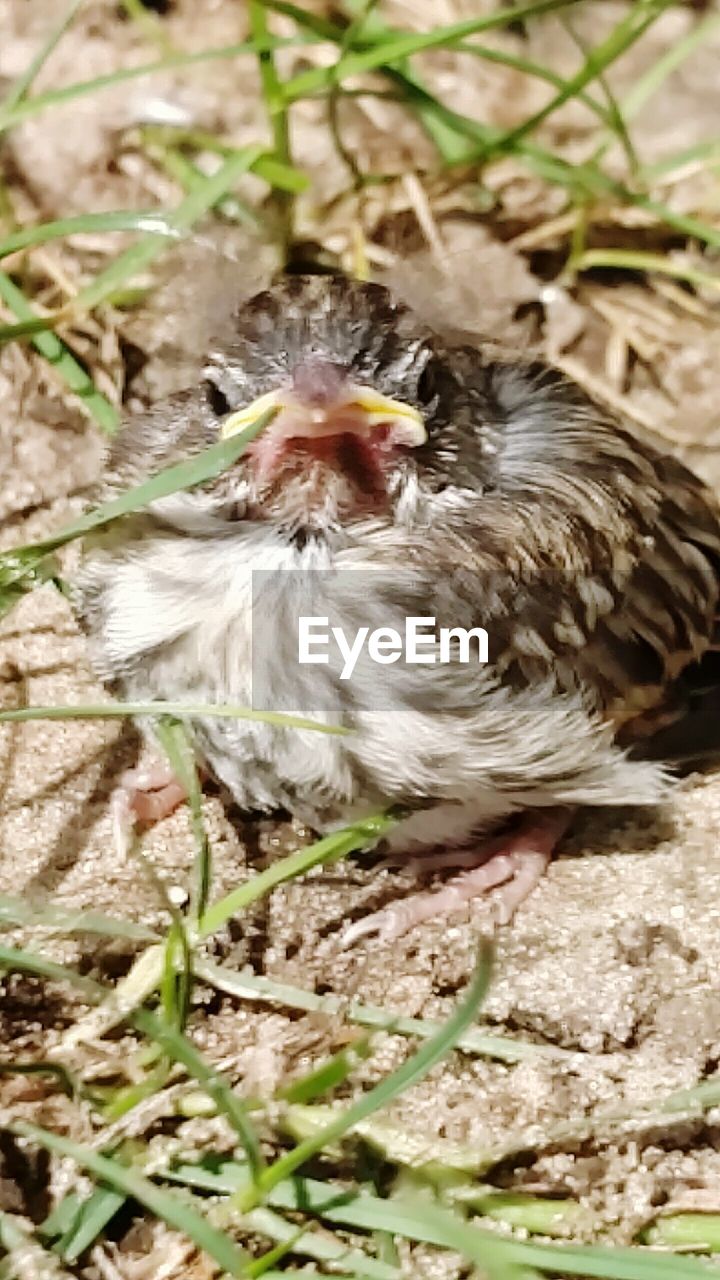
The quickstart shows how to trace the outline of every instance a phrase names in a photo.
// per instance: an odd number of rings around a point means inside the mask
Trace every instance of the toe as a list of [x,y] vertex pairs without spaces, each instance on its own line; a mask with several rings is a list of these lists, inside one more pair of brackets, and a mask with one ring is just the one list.
[[156,822],[170,815],[186,798],[185,788],[178,782],[174,780],[158,790],[148,792],[138,791],[132,796],[130,804],[136,819],[142,822]]

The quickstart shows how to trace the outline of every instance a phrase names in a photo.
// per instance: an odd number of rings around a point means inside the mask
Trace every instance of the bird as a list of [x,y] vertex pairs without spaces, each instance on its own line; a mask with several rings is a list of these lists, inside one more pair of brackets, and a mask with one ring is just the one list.
[[[131,417],[113,443],[97,497],[104,500],[231,435],[269,410],[274,416],[242,456],[215,479],[156,501],[91,536],[73,589],[97,674],[127,700],[260,705],[347,727],[345,734],[326,734],[257,721],[196,715],[190,723],[200,765],[244,811],[266,813],[283,809],[323,833],[387,806],[399,817],[386,842],[390,859],[441,879],[353,923],[347,945],[371,936],[390,942],[429,919],[446,917],[489,893],[497,921],[507,922],[537,883],[578,807],[662,804],[671,793],[675,775],[651,745],[689,714],[693,676],[716,648],[720,566],[720,510],[715,496],[683,463],[639,438],[551,364],[429,323],[386,285],[332,273],[284,275],[240,304],[221,343],[211,344],[197,383]],[[346,635],[378,633],[379,662],[364,652],[349,680],[327,654],[301,664],[294,634],[300,616],[341,625]],[[453,633],[440,662],[437,632],[422,631],[424,662],[395,661],[386,643],[409,619],[442,621],[487,635],[487,661],[479,662]],[[184,798],[181,785],[161,764],[131,778],[133,811],[141,819],[159,818]]]

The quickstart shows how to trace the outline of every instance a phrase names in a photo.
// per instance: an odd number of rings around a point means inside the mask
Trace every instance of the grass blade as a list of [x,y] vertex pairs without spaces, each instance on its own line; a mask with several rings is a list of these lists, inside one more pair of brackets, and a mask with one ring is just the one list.
[[[247,172],[266,150],[260,146],[248,146],[237,151],[224,162],[217,171],[196,186],[168,217],[168,224],[176,233],[187,232],[196,221],[228,193],[238,178]],[[118,257],[73,298],[72,309],[91,309],[145,268],[163,252],[166,243],[154,235],[144,237]]]
[[538,1268],[541,1272],[574,1277],[595,1277],[607,1280],[709,1280],[720,1275],[718,1269],[690,1259],[683,1259],[648,1250],[595,1246],[551,1245],[503,1239],[458,1217],[450,1211],[427,1201],[377,1201],[378,1215],[398,1234],[458,1251],[463,1257],[481,1267],[493,1263]]
[[43,1075],[51,1075],[57,1082],[58,1086],[67,1097],[77,1097],[82,1095],[83,1091],[79,1082],[74,1076],[71,1071],[62,1064],[41,1060],[26,1062],[14,1060],[0,1063],[0,1075],[12,1075],[16,1074],[24,1076]]
[[621,20],[601,44],[590,50],[582,67],[564,86],[553,99],[520,125],[499,136],[494,145],[500,154],[513,149],[518,142],[532,132],[547,118],[599,76],[643,35],[673,0],[639,0]]
[[713,276],[708,272],[702,271],[666,255],[637,250],[609,249],[598,249],[583,251],[573,263],[574,268],[579,271],[600,268],[622,269],[635,272],[660,273],[684,280],[697,286],[720,291],[720,276]]
[[59,312],[49,313],[43,316],[38,316],[31,312],[28,307],[29,317],[14,324],[6,324],[0,325],[0,345],[20,338],[31,337],[36,334],[50,332],[62,318]]
[[[158,992],[162,985],[166,970],[168,941],[149,947],[137,957],[128,973],[124,975],[114,987],[109,989],[96,984],[94,992],[88,994],[94,1007],[80,1018],[64,1033],[61,1044],[64,1051],[71,1051],[89,1039],[99,1039],[112,1029],[125,1021],[132,1022],[135,1011]],[[67,980],[75,983],[74,971],[70,971],[65,975]],[[123,1114],[126,1109],[123,1102]]]
[[[193,457],[161,471],[146,481],[87,513],[78,520],[46,539],[19,547],[0,555],[0,616],[14,606],[22,595],[53,576],[56,571],[54,561],[48,554],[71,541],[161,498],[201,483],[220,474],[243,454],[248,445],[274,416],[274,410],[269,410],[243,430],[211,446]],[[41,337],[55,340],[52,334]]]
[[348,1078],[359,1061],[365,1060],[372,1052],[371,1035],[368,1034],[353,1041],[350,1046],[341,1049],[321,1062],[318,1066],[290,1084],[281,1089],[280,1096],[287,1104],[306,1105],[321,1096],[334,1090]]
[[663,1099],[659,1107],[659,1111],[674,1113],[688,1111],[700,1112],[712,1106],[720,1104],[720,1075],[715,1075],[702,1080],[694,1087],[679,1089]]
[[[206,836],[202,812],[202,797],[189,732],[184,723],[163,715],[154,727],[155,735],[169,762],[172,772],[184,788],[190,810],[191,827],[196,848],[195,861],[195,892],[202,892],[210,871],[210,847]],[[189,1015],[193,983],[192,947],[185,916],[165,892],[162,884],[157,884],[173,920],[165,940],[163,976],[160,986],[161,1005],[165,1023],[183,1031]]]
[[576,1200],[545,1198],[525,1193],[515,1193],[477,1187],[470,1185],[451,1190],[452,1200],[462,1205],[471,1207],[480,1215],[492,1218],[525,1232],[547,1236],[567,1236],[587,1225],[589,1218],[588,1210]]
[[36,77],[74,19],[82,0],[73,0],[56,26],[51,31],[30,62],[27,68],[18,78],[12,86],[0,107],[0,115],[11,111],[25,99]]
[[[263,1272],[264,1280],[328,1280],[328,1272],[321,1273],[316,1270],[304,1267],[300,1270],[293,1268],[283,1268],[282,1270],[272,1269]],[[342,1271],[342,1273],[332,1270],[332,1280],[367,1280],[368,1272],[355,1272],[351,1274]]]
[[[512,53],[506,50],[472,43],[459,42],[455,47],[456,51],[470,54],[483,60],[502,65],[518,71],[532,78],[543,80],[560,92],[564,92],[569,83],[566,79],[548,67]],[[600,120],[609,125],[613,114],[611,109],[586,92],[583,87],[578,87],[571,96],[574,96],[594,113]]]
[[243,1277],[250,1259],[229,1237],[217,1229],[185,1199],[180,1198],[157,1186],[137,1171],[69,1139],[24,1121],[16,1121],[10,1127],[14,1133],[57,1155],[71,1159],[80,1167],[125,1196],[130,1196],[157,1217],[187,1236],[232,1277]]
[[243,1191],[237,1198],[238,1207],[245,1211],[256,1206],[269,1190],[285,1179],[301,1165],[350,1131],[354,1125],[365,1119],[426,1076],[433,1067],[444,1058],[473,1020],[489,986],[491,970],[491,950],[486,944],[482,949],[476,972],[463,1001],[437,1034],[425,1043],[393,1073],[367,1092],[353,1105],[339,1113],[336,1119],[277,1160],[260,1175],[254,1186]]
[[[360,1249],[351,1247],[344,1241],[335,1239],[326,1233],[321,1234],[306,1227],[298,1232],[298,1228],[274,1211],[266,1208],[252,1210],[244,1219],[248,1228],[277,1241],[284,1248],[283,1252],[300,1254],[333,1265],[332,1277],[336,1276],[335,1267],[340,1266],[357,1268],[353,1274],[359,1280],[401,1280],[401,1274],[398,1268],[369,1256]],[[253,1275],[261,1274],[266,1277],[269,1273],[267,1266],[263,1265],[261,1270],[253,1271]],[[319,1274],[303,1271],[300,1276]],[[257,1261],[263,1263],[269,1254]],[[276,1257],[270,1257],[270,1263],[276,1261]],[[281,1276],[286,1277],[288,1272],[283,1271]]]
[[527,163],[541,176],[566,187],[571,191],[580,191],[594,198],[613,198],[624,204],[634,205],[652,214],[661,222],[714,247],[720,247],[720,229],[691,216],[678,212],[659,201],[631,190],[622,183],[611,178],[592,163],[581,165],[571,165],[560,157],[538,147],[534,143],[525,142],[520,145],[520,151]]
[[309,32],[319,40],[324,42],[341,43],[345,32],[349,28],[342,28],[335,23],[320,15],[303,9],[289,0],[264,0],[265,8],[293,20],[301,30],[305,30]]
[[[525,138],[514,143],[517,153],[530,168],[550,183],[564,187],[572,199],[611,199],[646,210],[660,222],[713,247],[720,247],[720,230],[713,225],[677,211],[657,200],[636,192],[606,174],[592,161],[582,164],[572,164]],[[417,116],[445,162],[449,164],[465,163],[470,157],[494,153],[499,133],[448,108],[427,90],[418,76],[396,68],[380,67],[383,73],[403,89],[406,102]],[[463,143],[463,138],[476,144],[473,148]]]
[[316,68],[298,75],[285,84],[285,97],[288,102],[340,83],[351,76],[378,69],[416,54],[434,48],[449,47],[471,35],[517,22],[555,10],[567,8],[580,0],[537,0],[536,3],[500,10],[478,19],[437,27],[425,34],[403,34],[374,45],[369,49],[359,52],[352,52],[342,57],[333,66]]
[[172,56],[176,51],[166,33],[165,26],[157,15],[151,11],[150,6],[146,7],[141,0],[120,0],[121,5],[129,19],[137,24],[138,29],[148,41],[155,44],[162,54]]
[[620,105],[624,120],[632,119],[646,102],[657,92],[670,74],[674,71],[699,47],[714,36],[720,27],[720,16],[710,13],[690,29],[684,37],[673,44],[662,54],[654,60],[646,72],[637,80]]
[[[245,55],[256,55],[258,51],[255,41],[244,41],[238,43],[187,53],[171,55],[142,64],[117,69],[86,81],[81,81],[39,94],[16,104],[11,109],[4,105],[0,109],[0,133],[28,118],[38,115],[45,110],[69,101],[114,87],[127,81],[215,60],[227,60]],[[316,42],[306,37],[274,38],[267,40],[268,47],[273,49],[296,46]]]
[[141,1008],[133,1015],[133,1025],[160,1045],[169,1056],[184,1067],[198,1082],[206,1093],[212,1098],[219,1112],[223,1113],[238,1135],[246,1154],[253,1179],[257,1179],[265,1165],[258,1139],[250,1122],[245,1105],[218,1071],[207,1064],[202,1056],[186,1036],[147,1010]]
[[41,927],[60,933],[87,933],[102,936],[148,942],[157,941],[157,934],[149,927],[129,921],[108,917],[94,912],[72,911],[49,904],[37,905],[30,901],[0,894],[0,925],[23,925],[35,928]]
[[388,810],[357,822],[310,845],[273,864],[209,907],[200,924],[200,936],[206,938],[218,931],[234,915],[243,910],[279,884],[304,874],[313,867],[334,862],[354,851],[374,844],[393,828],[397,820]]
[[698,159],[707,161],[716,165],[720,146],[720,138],[714,138],[708,141],[695,144],[670,153],[661,159],[642,166],[642,174],[647,179],[662,177]]
[[182,490],[191,488],[219,475],[241,457],[248,445],[272,419],[275,411],[271,409],[262,414],[245,429],[209,447],[191,458],[164,469],[149,479],[85,514],[76,521],[45,539],[21,547],[0,557],[0,564],[9,564],[30,554],[43,554],[54,550],[111,522],[120,517],[137,511],[153,502]]
[[279,727],[315,731],[342,736],[352,733],[350,729],[280,712],[268,712],[238,705],[192,704],[164,702],[159,701],[148,703],[112,703],[92,705],[64,706],[34,706],[0,711],[0,722],[18,723],[37,720],[98,719],[124,718],[142,716],[160,717],[169,716],[178,718],[201,717],[242,719],[271,724]]
[[[115,987],[109,990],[98,983],[41,955],[21,949],[0,946],[0,968],[28,972],[56,981],[66,981],[81,991],[94,1008],[88,1016],[74,1024],[62,1042],[67,1049],[88,1036],[99,1036],[123,1020],[133,1018],[133,1011],[156,991],[163,977],[165,947],[160,942],[147,948],[134,963],[130,971]],[[337,860],[352,851],[373,844],[395,824],[396,819],[389,813],[382,813],[354,824],[286,857],[253,878],[249,882],[209,907],[199,925],[198,940],[206,939],[223,926],[230,917],[278,884],[298,876],[314,866]]]
[[[85,408],[104,432],[111,434],[116,430],[119,419],[117,410],[95,385],[93,381],[66,346],[55,334],[45,331],[35,335],[32,339],[33,345],[55,370],[71,392],[77,396]],[[34,321],[38,318],[22,292],[5,273],[0,272],[0,297],[21,321]]]
[[[350,1191],[341,1184],[294,1176],[268,1191],[268,1203],[277,1208],[315,1215],[342,1226],[369,1232],[383,1232],[454,1251],[478,1267],[483,1276],[489,1267],[513,1266],[568,1277],[595,1277],[599,1280],[718,1280],[720,1269],[701,1262],[649,1249],[575,1245],[550,1245],[510,1239],[460,1218],[456,1213],[427,1199],[383,1198],[364,1191]],[[184,1163],[166,1171],[163,1175],[191,1186],[238,1197],[248,1185],[248,1172],[235,1162],[226,1162],[217,1172]]]
[[[239,999],[267,1002],[295,1009],[344,1017],[351,1024],[376,1030],[428,1039],[440,1032],[440,1024],[425,1019],[402,1017],[382,1008],[357,1002],[350,1003],[338,996],[322,995],[270,979],[262,975],[232,970],[208,960],[199,959],[196,966],[198,976],[219,989]],[[572,1051],[515,1040],[508,1037],[486,1035],[474,1027],[459,1037],[455,1047],[465,1053],[487,1056],[501,1061],[514,1062],[543,1057],[561,1059],[573,1056]]]
[[488,1261],[538,1268],[541,1272],[574,1277],[595,1277],[604,1280],[709,1280],[720,1275],[720,1271],[697,1261],[665,1255],[652,1250],[575,1245],[551,1245],[502,1239],[485,1230],[463,1220],[439,1205],[430,1204],[424,1201],[395,1203],[401,1225],[395,1226],[399,1233],[459,1251],[463,1257],[481,1267]]
[[25,1280],[25,1277],[32,1276],[34,1280],[73,1280],[70,1274],[53,1254],[46,1252],[38,1240],[27,1230],[27,1219],[22,1218],[16,1219],[14,1215],[5,1211],[0,1211],[0,1249],[8,1255],[0,1264],[0,1280]]
[[[273,52],[268,43],[267,13],[263,0],[248,0],[250,26],[258,57],[262,94],[272,133],[274,152],[280,162],[287,166],[291,166],[291,157],[288,108],[283,87],[278,75]],[[279,190],[274,193],[277,212],[281,256],[283,264],[287,261],[293,239],[293,216],[294,206],[292,193]]]
[[[571,164],[559,156],[527,140],[522,140],[516,144],[518,154],[529,167],[547,181],[565,188],[572,199],[611,199],[646,210],[660,222],[713,247],[720,247],[720,229],[689,215],[678,212],[662,202],[633,191],[620,182],[608,176],[592,161],[585,164]],[[456,159],[444,143],[449,133],[455,132],[458,137],[474,140],[480,147],[470,150],[455,147],[461,164],[470,155],[493,150],[497,136],[484,126],[447,108],[427,91],[418,78],[394,69],[387,72],[390,78],[407,88],[407,100],[437,147],[439,154],[454,163]]]
[[645,1243],[675,1248],[690,1249],[708,1252],[720,1252],[720,1214],[709,1212],[677,1212],[661,1215],[649,1226],[642,1231],[642,1238]]
[[87,214],[60,219],[23,229],[15,232],[0,242],[0,258],[52,240],[78,234],[123,231],[140,231],[150,234],[178,238],[179,232],[172,226],[166,213],[161,210],[137,211],[130,210],[103,213]]
[[85,1199],[76,1204],[71,1222],[54,1247],[66,1262],[73,1263],[91,1246],[121,1208],[126,1201],[127,1197],[124,1192],[107,1187],[98,1187]]
[[80,991],[93,1004],[107,992],[101,985],[90,978],[36,953],[30,952],[25,949],[8,947],[0,945],[0,969],[6,969],[11,972],[17,971],[30,973],[56,982],[68,982]]
[[155,727],[155,734],[167,757],[174,775],[183,787],[187,798],[196,850],[194,891],[191,901],[191,917],[196,925],[206,909],[211,879],[211,851],[205,828],[202,810],[202,792],[191,739],[187,726],[180,722],[165,715]]
[[[293,19],[301,30],[306,30],[320,38],[361,53],[367,44],[374,46],[386,40],[397,37],[399,33],[379,22],[375,24],[371,35],[367,27],[361,28],[355,40],[348,40],[350,26],[343,28],[304,10],[287,0],[266,0],[266,7]],[[533,78],[544,80],[558,90],[562,90],[567,82],[551,69],[503,49],[461,41],[452,44],[455,50],[519,71]],[[582,90],[578,90],[576,96],[606,124],[610,124],[611,113],[607,108]]]
[[[361,1140],[364,1148],[371,1150],[375,1161],[379,1160],[383,1166],[392,1166],[411,1171],[412,1179],[419,1178],[426,1184],[438,1186],[444,1191],[447,1182],[454,1183],[461,1177],[461,1186],[468,1186],[468,1179],[480,1178],[492,1165],[493,1150],[475,1144],[462,1144],[397,1123],[380,1113],[357,1122],[353,1127],[353,1137]],[[332,1105],[316,1103],[312,1105],[290,1105],[283,1112],[280,1122],[285,1133],[300,1143],[319,1135],[326,1126],[337,1118],[338,1112]],[[336,1161],[342,1157],[333,1144],[325,1149],[325,1155]]]

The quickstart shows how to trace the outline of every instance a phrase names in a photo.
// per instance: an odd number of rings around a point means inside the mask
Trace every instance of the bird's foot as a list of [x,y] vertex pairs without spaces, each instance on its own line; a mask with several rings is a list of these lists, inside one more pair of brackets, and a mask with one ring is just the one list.
[[129,770],[122,776],[121,783],[127,794],[129,808],[136,821],[147,823],[159,821],[168,816],[187,798],[187,791],[178,780],[167,762],[157,761],[145,767]]
[[112,823],[114,844],[119,855],[126,854],[135,823],[154,823],[170,815],[187,797],[187,791],[178,780],[167,762],[158,760],[146,766],[125,771],[112,798]]
[[[573,812],[566,809],[549,809],[526,816],[515,831],[484,843],[472,850],[458,849],[430,856],[435,867],[461,866],[467,869],[439,890],[415,894],[368,916],[350,926],[343,935],[343,945],[348,948],[364,937],[375,936],[381,941],[393,941],[425,920],[444,917],[457,911],[470,901],[494,889],[498,890],[494,900],[496,922],[502,924],[507,923],[544,874],[555,847],[569,825]],[[428,867],[427,859],[417,860],[424,870]]]
[[419,879],[426,879],[441,871],[468,869],[476,869],[481,861],[483,865],[496,855],[506,854],[513,835],[504,834],[492,837],[475,846],[463,845],[446,849],[431,849],[408,855],[399,850],[391,854],[380,862],[379,869],[401,870]]

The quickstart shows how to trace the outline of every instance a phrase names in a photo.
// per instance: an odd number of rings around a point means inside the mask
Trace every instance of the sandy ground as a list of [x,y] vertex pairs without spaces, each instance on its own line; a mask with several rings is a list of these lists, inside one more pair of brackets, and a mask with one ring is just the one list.
[[[573,1142],[544,1141],[558,1120],[641,1104],[711,1074],[720,1058],[720,991],[716,962],[720,907],[720,778],[710,773],[684,780],[665,814],[587,813],[527,905],[498,937],[496,974],[483,1022],[549,1050],[515,1066],[457,1053],[395,1107],[390,1116],[409,1132],[502,1152],[510,1135],[527,1129],[532,1157],[502,1166],[499,1183],[582,1197],[589,1227],[628,1241],[660,1204],[687,1204],[702,1191],[711,1204],[720,1175],[719,1132],[714,1119],[612,1132]],[[363,224],[378,267],[390,265],[457,324],[544,345],[556,359],[623,405],[640,431],[658,431],[709,477],[720,480],[717,312],[711,297],[694,299],[674,286],[590,281],[570,294],[546,285],[559,241],[549,225],[557,196],[509,164],[487,176],[496,203],[491,219],[473,215],[467,190],[434,190],[427,205],[411,181],[355,204],[338,196],[348,183],[314,103],[300,109],[296,157],[318,180],[302,207],[303,223],[341,257],[352,252],[352,225]],[[163,903],[142,860],[118,861],[110,838],[109,799],[119,773],[137,751],[132,733],[111,722],[67,722],[4,727],[0,733],[0,892],[150,923],[165,921]],[[407,878],[358,859],[280,890],[216,943],[224,963],[321,992],[337,992],[410,1015],[444,1016],[465,984],[488,921],[483,906],[452,926],[428,924],[397,944],[340,951],[339,924],[408,886]],[[223,63],[87,98],[16,129],[4,155],[16,209],[25,218],[164,201],[175,189],[137,146],[133,125],[161,95],[184,106],[197,124],[245,141],[260,135],[251,72],[239,87],[233,64]],[[1,537],[10,546],[56,528],[81,505],[81,490],[99,474],[103,449],[96,432],[28,348],[0,350]],[[65,601],[49,587],[25,599],[0,625],[0,700],[4,706],[95,701],[104,696],[88,667],[84,644]],[[341,1043],[341,1023],[205,993],[192,1021],[200,1046],[230,1062],[247,1091],[270,1090],[289,1072]],[[104,327],[87,322],[73,342],[109,390],[133,406],[190,377],[198,338],[165,303],[138,318],[109,313]],[[644,159],[708,136],[707,122],[720,108],[717,43],[671,79],[659,109],[640,114],[633,136]],[[107,5],[91,4],[42,74],[53,85],[149,56],[136,32]],[[204,807],[213,845],[217,895],[305,835],[285,823],[245,826],[212,796]],[[33,980],[6,979],[0,1024],[17,1057],[49,1052],[75,1013],[58,987],[50,1001]],[[398,170],[427,145],[384,104],[348,105],[348,135],[365,163]],[[50,306],[102,261],[107,245],[78,237],[72,245],[47,247],[24,267]],[[186,815],[181,810],[143,838],[143,858],[168,887],[184,885],[194,854]],[[504,124],[529,113],[545,93],[524,87],[509,108],[508,72],[487,66],[466,90],[462,109]],[[0,1],[0,28],[12,32],[0,53],[0,76],[16,75],[33,51],[53,6]],[[33,945],[108,980],[128,970],[129,943],[68,939],[30,935]],[[687,29],[690,11],[672,10],[617,78],[621,88]],[[679,208],[717,210],[717,177],[697,170],[665,194]],[[205,2],[203,46],[241,38],[233,7]],[[560,71],[572,57],[572,43],[557,23],[548,21],[534,38],[533,56],[552,55]],[[465,16],[478,5],[402,5],[392,7],[398,23]],[[590,129],[583,108],[571,107],[554,126],[580,157]],[[192,48],[197,35],[190,3],[179,5],[165,27],[177,47]],[[3,1089],[5,1104],[49,1122],[48,1105],[11,1080]],[[394,1036],[358,1075],[359,1085],[401,1060],[407,1043]],[[442,54],[427,64],[451,102],[461,89],[457,60]],[[401,229],[410,249],[432,249],[421,270],[397,267],[393,245]],[[133,382],[123,372],[130,345],[151,358]],[[622,217],[609,210],[598,219],[598,239],[611,243]],[[593,39],[623,6],[594,4]],[[414,1273],[432,1276],[431,1252],[415,1255]],[[86,1045],[79,1061],[100,1061],[106,1047]],[[7,1179],[0,1187],[11,1209],[16,1195]],[[202,325],[214,289],[203,288]],[[656,234],[650,225],[637,233],[646,246]]]

